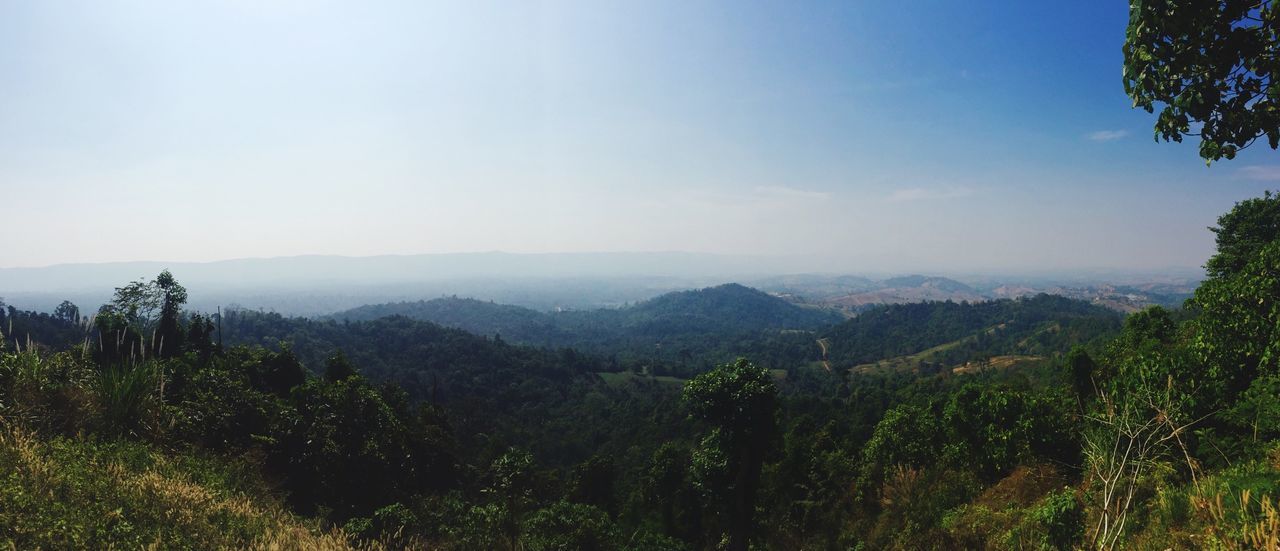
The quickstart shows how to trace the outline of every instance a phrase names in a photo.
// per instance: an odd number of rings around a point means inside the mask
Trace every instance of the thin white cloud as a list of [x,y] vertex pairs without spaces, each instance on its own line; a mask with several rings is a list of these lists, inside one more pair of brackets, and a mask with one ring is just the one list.
[[1280,181],[1280,166],[1251,165],[1242,167],[1236,172],[1240,177],[1251,180],[1260,181]]
[[919,188],[907,188],[896,190],[886,198],[889,202],[897,202],[922,201],[967,197],[974,194],[972,188],[962,187],[954,187],[952,188],[939,189]]
[[753,190],[756,194],[761,196],[780,197],[811,199],[825,199],[829,198],[830,194],[826,192],[807,190],[782,186],[758,186]]
[[1125,137],[1129,135],[1129,131],[1125,130],[1100,130],[1090,133],[1087,137],[1089,140],[1101,142],[1114,141]]

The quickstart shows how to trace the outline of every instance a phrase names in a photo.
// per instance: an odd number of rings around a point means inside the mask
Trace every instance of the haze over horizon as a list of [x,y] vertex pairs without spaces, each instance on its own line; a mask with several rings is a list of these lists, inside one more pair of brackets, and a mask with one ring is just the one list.
[[586,2],[483,3],[229,3],[196,7],[125,2],[41,3],[0,2],[0,208],[10,232],[39,227],[39,237],[8,239],[0,247],[0,268],[125,261],[201,262],[254,257],[451,253],[499,250],[513,253],[658,251],[823,258],[832,267],[940,272],[1166,268],[1200,266],[1214,249],[1209,226],[1234,203],[1279,185],[1280,169],[1267,149],[1246,151],[1234,161],[1206,168],[1191,144],[1157,144],[1150,140],[1152,116],[1132,108],[1121,87],[1119,70],[1127,13],[1124,3],[1049,4],[1006,2],[977,9],[961,3],[921,2],[908,5],[776,4],[642,2],[604,6]]
[[[108,267],[128,270],[138,266],[147,269],[167,269],[189,267],[205,268],[224,265],[265,266],[275,263],[332,262],[335,266],[343,263],[436,261],[444,265],[474,263],[474,259],[489,259],[489,267],[482,261],[470,272],[471,276],[500,277],[577,277],[605,270],[618,276],[662,277],[687,275],[692,269],[701,277],[746,275],[759,276],[803,275],[849,275],[883,277],[927,274],[932,276],[1017,278],[1023,276],[1068,278],[1100,273],[1135,275],[1167,275],[1179,277],[1201,277],[1202,265],[1168,265],[1143,268],[1119,268],[1107,266],[1084,266],[1068,268],[1031,268],[997,270],[928,268],[913,264],[854,264],[817,255],[695,253],[687,251],[600,251],[521,253],[502,251],[475,251],[455,253],[383,254],[367,255],[311,254],[176,261],[148,259],[61,263],[36,266],[2,266],[0,273],[26,273],[36,277],[57,270]],[[555,268],[554,263],[574,259],[558,274],[509,274],[501,271],[503,261],[547,263],[542,269]],[[609,266],[612,261],[622,265]]]

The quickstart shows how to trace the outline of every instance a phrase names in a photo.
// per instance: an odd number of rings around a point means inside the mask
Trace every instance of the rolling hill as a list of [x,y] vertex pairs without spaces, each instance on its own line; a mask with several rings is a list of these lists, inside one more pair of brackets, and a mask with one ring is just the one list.
[[917,366],[923,362],[948,367],[998,356],[1020,355],[1031,356],[1052,356],[1068,351],[1072,346],[1114,333],[1120,327],[1120,315],[1114,311],[1082,301],[1044,294],[1031,297],[971,303],[937,302],[892,305],[876,307],[827,331],[822,336],[827,342],[827,358],[833,369],[872,365],[896,365]]
[[424,301],[369,305],[332,315],[331,320],[362,321],[391,316],[403,316],[489,336],[499,335],[504,341],[552,348],[571,347],[584,352],[614,357],[622,361],[665,361],[699,365],[725,361],[746,353],[776,363],[810,361],[817,351],[808,332],[822,330],[839,322],[844,318],[832,311],[797,305],[755,289],[736,284],[728,284],[702,289],[670,293],[624,308],[549,312],[464,298],[451,297]]

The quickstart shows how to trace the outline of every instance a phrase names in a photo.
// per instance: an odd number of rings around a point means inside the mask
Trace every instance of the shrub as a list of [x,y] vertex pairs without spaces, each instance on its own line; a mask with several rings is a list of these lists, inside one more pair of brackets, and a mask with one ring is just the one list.
[[1042,549],[1068,550],[1076,547],[1084,532],[1083,510],[1072,488],[1064,488],[1047,496],[1029,513],[1027,520],[1028,532],[1033,533],[1036,545]]

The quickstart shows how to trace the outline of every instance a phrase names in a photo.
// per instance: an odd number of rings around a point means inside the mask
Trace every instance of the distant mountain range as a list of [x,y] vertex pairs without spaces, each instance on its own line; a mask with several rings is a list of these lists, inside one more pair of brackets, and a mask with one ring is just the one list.
[[780,273],[786,258],[673,252],[517,254],[494,252],[361,257],[311,256],[229,260],[203,263],[181,262],[128,262],[93,264],[71,264],[34,268],[0,268],[0,297],[21,308],[50,312],[61,300],[71,300],[87,309],[109,300],[112,289],[134,280],[154,278],[162,270],[169,269],[191,292],[191,308],[204,311],[232,305],[296,315],[322,315],[367,304],[453,295],[471,296],[545,310],[615,306],[651,298],[663,293]]
[[877,305],[916,303],[930,301],[976,302],[1049,294],[1080,300],[1121,312],[1129,313],[1154,305],[1176,307],[1192,295],[1198,280],[1190,277],[1119,285],[1102,282],[1075,285],[1052,282],[987,281],[985,285],[970,285],[947,277],[912,275],[879,280],[850,276],[791,276],[765,279],[754,283],[760,288],[795,302],[836,309],[852,315]]
[[615,308],[673,292],[738,281],[795,303],[836,309],[849,316],[875,305],[933,301],[976,301],[1048,293],[1078,298],[1127,312],[1153,304],[1176,305],[1188,296],[1198,280],[1196,269],[1177,269],[1155,274],[1105,273],[1031,277],[978,276],[953,278],[925,275],[872,278],[864,275],[785,273],[802,271],[813,262],[800,258],[684,253],[605,253],[515,254],[497,252],[364,257],[310,256],[231,260],[205,263],[175,262],[131,262],[0,269],[0,299],[21,309],[52,311],[62,300],[70,300],[89,312],[109,299],[113,288],[169,269],[191,291],[189,307],[203,312],[233,306],[297,315],[319,316],[370,304],[413,301],[455,295],[527,307],[536,310]]

